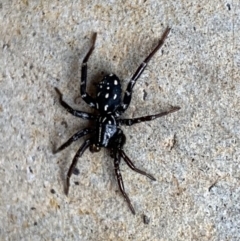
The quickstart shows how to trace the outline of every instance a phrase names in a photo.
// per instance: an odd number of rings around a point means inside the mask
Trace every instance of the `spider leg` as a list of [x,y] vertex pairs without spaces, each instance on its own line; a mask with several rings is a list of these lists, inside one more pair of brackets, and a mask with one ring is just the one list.
[[70,184],[70,179],[73,172],[74,171],[79,158],[82,156],[86,149],[90,146],[91,142],[89,138],[88,140],[85,141],[79,149],[75,155],[70,167],[67,174],[67,178],[66,185],[65,194],[68,195]]
[[62,93],[60,92],[58,88],[55,87],[55,90],[59,96],[59,100],[61,105],[71,114],[77,117],[84,119],[88,119],[89,120],[94,119],[97,117],[93,114],[92,114],[84,112],[77,110],[75,110],[71,107],[64,101],[62,97]]
[[146,116],[130,119],[120,119],[118,120],[121,125],[125,125],[130,126],[137,123],[148,121],[154,120],[155,119],[169,114],[179,110],[181,108],[179,107],[173,107],[171,110],[157,114],[153,115]]
[[146,67],[148,63],[157,51],[161,48],[171,29],[172,28],[167,27],[162,36],[158,44],[153,50],[145,59],[140,65],[136,71],[133,75],[129,83],[128,84],[126,91],[124,95],[123,101],[122,105],[118,108],[118,113],[120,114],[125,111],[128,107],[131,101],[132,93],[133,88],[137,80],[140,76]]
[[94,49],[95,44],[97,35],[97,33],[94,33],[93,38],[92,44],[91,47],[83,60],[82,65],[81,76],[81,80],[80,91],[82,99],[89,105],[94,108],[96,107],[96,103],[95,99],[90,96],[86,91],[87,73],[87,64],[88,60]]
[[135,215],[135,211],[128,196],[125,191],[124,185],[122,177],[119,166],[120,162],[120,158],[121,158],[120,154],[117,150],[114,154],[114,164],[115,172],[117,179],[119,187],[120,190],[123,196],[128,204],[129,207],[132,213]]
[[151,175],[147,173],[146,172],[139,169],[135,167],[135,166],[129,158],[125,153],[123,150],[119,150],[120,154],[120,155],[131,169],[136,172],[146,176],[152,180],[155,181],[157,180]]
[[95,129],[86,128],[84,129],[79,131],[72,136],[72,137],[53,152],[55,154],[61,151],[70,145],[74,142],[78,140],[79,138],[83,137],[83,136],[93,132],[94,130]]

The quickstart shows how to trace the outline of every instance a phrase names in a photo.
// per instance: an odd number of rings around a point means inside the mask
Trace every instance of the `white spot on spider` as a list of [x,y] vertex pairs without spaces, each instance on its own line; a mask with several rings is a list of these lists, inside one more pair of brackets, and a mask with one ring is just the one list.
[[89,116],[87,114],[83,113],[81,113],[82,118],[87,118]]
[[110,124],[111,126],[112,123],[109,119],[108,124]]
[[88,95],[84,94],[83,93],[82,98],[84,98]]
[[97,102],[96,104],[96,108],[99,109],[99,106]]
[[105,105],[104,108],[105,111],[107,111],[108,107],[108,105]]
[[113,76],[112,72],[109,76]]
[[108,98],[109,97],[109,93],[108,92],[105,96],[105,98]]
[[89,105],[92,107],[96,106],[93,104],[95,103],[90,102]]
[[106,119],[106,117],[101,121],[104,123]]
[[101,92],[98,92],[97,96],[100,96]]
[[107,87],[108,91],[110,88],[111,87]]
[[98,138],[99,142],[101,141],[101,137],[102,133],[100,132],[102,132],[102,128],[100,124],[99,129],[99,137],[98,135],[99,139]]
[[118,81],[116,80],[114,80],[114,85],[118,85]]
[[129,96],[130,94],[130,92],[126,91],[126,95]]
[[102,85],[100,85],[99,88],[102,88]]
[[117,97],[117,94],[114,94],[113,100],[114,98],[114,101]]

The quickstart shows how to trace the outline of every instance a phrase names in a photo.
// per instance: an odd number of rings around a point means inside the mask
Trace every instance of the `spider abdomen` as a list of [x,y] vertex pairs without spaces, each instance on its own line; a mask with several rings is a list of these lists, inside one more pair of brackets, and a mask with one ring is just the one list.
[[122,91],[119,79],[115,74],[111,74],[106,76],[105,76],[102,81],[98,84],[97,88],[96,107],[99,111],[101,113],[105,113],[109,114],[114,112],[119,106],[121,103],[121,95]]

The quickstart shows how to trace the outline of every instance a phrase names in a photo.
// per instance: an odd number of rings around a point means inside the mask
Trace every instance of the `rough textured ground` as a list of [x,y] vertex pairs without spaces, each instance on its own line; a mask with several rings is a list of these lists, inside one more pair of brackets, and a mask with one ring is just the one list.
[[[235,241],[240,240],[240,170],[239,166],[240,142],[240,81],[240,1],[202,1],[196,4],[191,1],[83,1],[4,1],[0,3],[0,177],[0,239],[12,241],[45,240],[112,240],[163,241],[168,240]],[[167,26],[173,27],[171,33],[161,51],[154,57],[136,85],[131,105],[124,117],[135,117],[167,110],[173,106],[180,106],[181,110],[166,117],[150,122],[123,128],[127,136],[126,152],[136,165],[153,174],[158,181],[152,182],[143,176],[133,173],[123,162],[121,167],[126,189],[136,210],[136,216],[132,215],[119,192],[113,169],[113,162],[106,149],[92,155],[88,150],[78,162],[79,175],[72,177],[69,197],[64,196],[63,188],[67,170],[77,149],[81,144],[81,140],[57,155],[52,155],[52,149],[65,141],[76,131],[87,126],[88,122],[71,116],[60,105],[53,87],[57,87],[64,93],[64,99],[76,109],[91,111],[79,96],[80,64],[89,47],[93,32],[98,32],[96,48],[89,62],[89,73],[88,90],[94,94],[94,86],[106,73],[115,72],[121,79],[124,88],[134,71],[156,43]],[[142,221],[145,214],[150,223],[146,224]]]

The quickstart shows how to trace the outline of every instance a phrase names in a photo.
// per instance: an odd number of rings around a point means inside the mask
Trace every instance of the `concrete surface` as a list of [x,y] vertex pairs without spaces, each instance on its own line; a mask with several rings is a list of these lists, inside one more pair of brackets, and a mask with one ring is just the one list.
[[[191,1],[74,1],[5,1],[0,2],[0,130],[0,240],[87,240],[135,240],[139,241],[192,240],[240,241],[240,171],[239,167],[240,141],[240,71],[240,1],[202,1],[198,3]],[[125,151],[135,164],[155,176],[158,181],[154,182],[130,170],[123,162],[121,167],[126,189],[136,210],[136,216],[132,215],[119,192],[113,169],[113,162],[107,150],[92,154],[87,150],[78,163],[79,174],[72,177],[69,197],[64,196],[63,188],[66,174],[75,153],[81,144],[81,140],[57,155],[52,155],[52,149],[65,141],[76,131],[87,126],[88,122],[71,116],[60,105],[53,87],[58,87],[63,93],[64,99],[76,109],[92,111],[79,97],[80,64],[90,45],[93,32],[98,32],[96,48],[89,62],[89,72],[88,91],[94,95],[94,85],[107,73],[114,72],[120,77],[124,88],[134,71],[156,43],[167,26],[172,26],[172,31],[161,51],[154,57],[134,88],[133,100],[124,117],[135,117],[168,110],[172,106],[180,106],[181,110],[166,117],[150,122],[123,128],[127,136]]]

